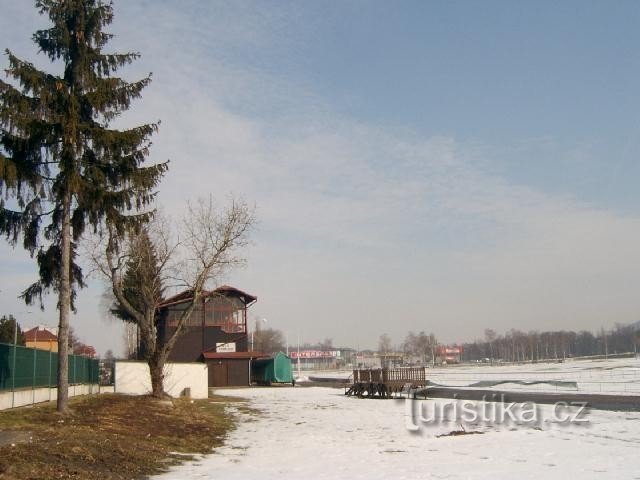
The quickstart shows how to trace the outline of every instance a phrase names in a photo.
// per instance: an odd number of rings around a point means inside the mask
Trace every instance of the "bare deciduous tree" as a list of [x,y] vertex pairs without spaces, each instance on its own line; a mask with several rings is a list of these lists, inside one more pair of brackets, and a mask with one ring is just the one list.
[[391,339],[389,335],[385,333],[380,336],[378,342],[378,353],[381,355],[387,355],[392,349],[392,343]]
[[[164,365],[186,322],[203,294],[205,287],[226,271],[246,263],[239,251],[248,244],[250,230],[255,221],[253,209],[244,202],[233,199],[225,209],[219,211],[211,198],[193,204],[188,204],[178,232],[174,233],[167,219],[159,214],[141,231],[122,234],[111,231],[100,249],[94,249],[91,257],[98,270],[109,282],[116,300],[115,314],[124,320],[136,325],[139,332],[140,353],[149,365],[153,396],[164,397]],[[165,288],[187,288],[190,293],[190,301],[178,320],[175,331],[165,340],[159,339],[157,330],[158,324],[157,310],[163,301]]]
[[420,361],[424,364],[431,362],[434,366],[437,346],[437,339],[433,333],[427,334],[423,331],[417,334],[411,331],[407,335],[403,344],[403,350],[408,354],[420,358]]
[[493,362],[494,356],[493,348],[493,344],[497,336],[495,330],[488,328],[484,330],[485,340],[488,343],[489,347],[489,352],[491,361]]
[[281,330],[270,328],[257,328],[254,334],[255,351],[271,354],[286,350],[286,344],[284,336]]

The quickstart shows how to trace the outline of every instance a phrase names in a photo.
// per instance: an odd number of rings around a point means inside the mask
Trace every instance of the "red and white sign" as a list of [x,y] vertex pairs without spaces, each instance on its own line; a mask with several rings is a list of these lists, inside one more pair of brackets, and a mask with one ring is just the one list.
[[290,351],[289,356],[293,359],[299,358],[304,359],[329,358],[333,358],[340,357],[340,351],[335,350],[331,351],[307,350],[301,351]]
[[236,343],[234,342],[231,342],[227,343],[216,343],[216,352],[219,353],[231,353],[236,352]]
[[461,355],[463,350],[464,349],[460,346],[438,346],[436,352],[438,355],[445,356],[452,356]]

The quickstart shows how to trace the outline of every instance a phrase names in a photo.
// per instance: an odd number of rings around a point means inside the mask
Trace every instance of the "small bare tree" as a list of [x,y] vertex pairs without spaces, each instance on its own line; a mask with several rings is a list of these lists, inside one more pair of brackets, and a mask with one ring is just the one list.
[[489,346],[490,361],[493,363],[494,358],[494,354],[493,349],[494,343],[497,337],[495,330],[488,328],[486,328],[484,332],[486,342]]
[[404,352],[420,358],[421,362],[424,364],[431,362],[434,366],[437,347],[437,339],[433,333],[427,334],[423,331],[417,334],[411,331],[407,335],[403,344]]
[[[245,259],[238,252],[248,244],[249,233],[254,222],[254,212],[245,202],[234,199],[224,210],[218,210],[211,198],[188,205],[177,234],[173,234],[170,224],[163,216],[156,216],[153,221],[140,231],[125,233],[109,232],[102,249],[94,249],[91,257],[98,270],[108,280],[116,300],[114,313],[122,319],[136,325],[139,332],[140,354],[149,364],[153,396],[164,397],[164,365],[185,324],[201,297],[206,286],[225,272],[244,263]],[[157,310],[164,298],[164,290],[169,287],[187,288],[190,293],[190,301],[179,317],[175,331],[166,339],[159,339]]]
[[386,355],[391,351],[392,347],[392,342],[390,337],[388,334],[384,333],[384,334],[380,335],[378,342],[378,353],[381,355]]
[[257,328],[254,334],[255,351],[271,354],[286,350],[286,343],[284,335],[281,330],[270,328]]
[[378,342],[378,353],[380,357],[381,361],[381,367],[388,367],[388,356],[392,349],[392,342],[390,336],[385,333],[380,336]]

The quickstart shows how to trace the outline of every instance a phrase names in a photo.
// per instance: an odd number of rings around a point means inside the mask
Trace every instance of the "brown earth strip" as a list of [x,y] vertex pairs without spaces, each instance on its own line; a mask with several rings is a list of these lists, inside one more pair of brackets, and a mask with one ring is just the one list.
[[61,416],[57,413],[53,404],[0,412],[0,438],[7,440],[0,443],[0,480],[77,479],[98,478],[108,480],[138,479],[164,471],[170,466],[189,459],[188,455],[171,455],[172,451],[183,454],[210,454],[213,447],[221,445],[226,435],[233,427],[232,418],[225,411],[225,405],[232,401],[242,405],[242,401],[221,397],[193,402],[185,399],[161,402],[149,397],[101,395],[72,399],[70,415]]

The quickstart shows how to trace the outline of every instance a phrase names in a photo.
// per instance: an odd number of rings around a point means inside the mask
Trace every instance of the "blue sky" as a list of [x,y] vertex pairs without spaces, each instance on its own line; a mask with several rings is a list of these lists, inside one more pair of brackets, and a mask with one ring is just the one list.
[[[409,329],[432,331],[444,341],[459,341],[481,336],[484,329],[595,329],[638,320],[640,201],[638,192],[640,137],[640,5],[636,2],[471,2],[378,2],[122,1],[115,1],[114,50],[139,50],[143,57],[122,73],[131,80],[152,70],[155,79],[141,101],[119,121],[121,126],[162,119],[162,126],[154,141],[152,160],[171,159],[171,169],[161,187],[160,202],[167,212],[178,215],[186,199],[211,193],[222,199],[232,191],[255,203],[260,223],[248,255],[248,267],[223,279],[260,297],[252,312],[293,336],[312,341],[330,337],[342,345],[375,346],[379,334],[388,333],[399,343]],[[28,3],[1,0],[0,45],[45,67],[29,40],[32,31],[47,24]],[[76,330],[101,350],[121,347],[116,325],[104,321],[99,302],[101,283],[96,279],[81,295]],[[13,294],[36,273],[32,261],[4,247],[0,300],[3,311],[25,311]],[[55,311],[50,309],[29,320],[55,324]]]

